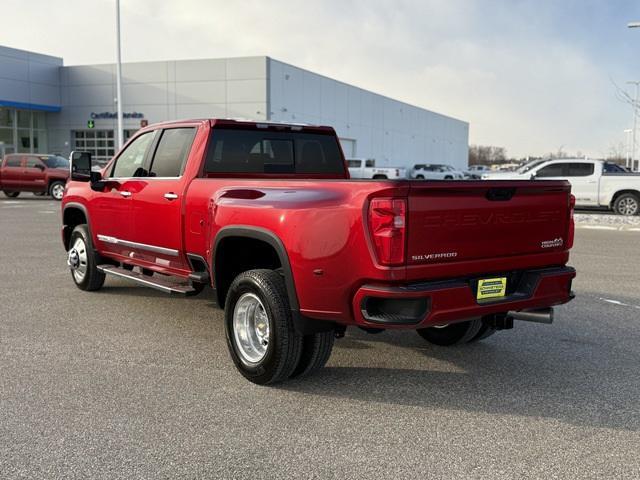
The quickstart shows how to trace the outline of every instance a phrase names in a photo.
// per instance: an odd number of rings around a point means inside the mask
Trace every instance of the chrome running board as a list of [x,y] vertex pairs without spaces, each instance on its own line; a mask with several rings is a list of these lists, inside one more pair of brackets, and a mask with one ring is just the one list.
[[179,284],[163,279],[160,275],[156,274],[155,276],[151,277],[135,271],[126,270],[126,269],[107,264],[103,265],[98,265],[97,269],[106,274],[131,280],[141,285],[145,286],[167,293],[189,294],[195,292],[195,290],[190,284]]

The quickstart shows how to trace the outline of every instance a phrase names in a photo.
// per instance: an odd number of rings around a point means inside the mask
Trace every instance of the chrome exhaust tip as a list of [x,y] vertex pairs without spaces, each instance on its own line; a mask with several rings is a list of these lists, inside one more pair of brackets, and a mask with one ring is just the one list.
[[554,316],[553,308],[549,307],[550,308],[515,311],[509,311],[506,316],[516,320],[550,324],[553,322]]

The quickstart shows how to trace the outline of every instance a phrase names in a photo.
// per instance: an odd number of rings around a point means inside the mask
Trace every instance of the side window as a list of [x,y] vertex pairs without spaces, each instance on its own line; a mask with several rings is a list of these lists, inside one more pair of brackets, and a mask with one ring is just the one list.
[[164,130],[157,147],[150,170],[149,176],[154,177],[177,177],[181,176],[196,133],[196,128],[176,128]]
[[568,171],[567,176],[572,177],[576,177],[589,176],[594,173],[594,163],[569,163],[568,166]]
[[361,161],[359,160],[347,160],[347,164],[348,168],[359,168],[361,165]]
[[43,164],[39,159],[35,157],[29,156],[30,157],[26,157],[26,161],[25,168],[41,168],[45,169]]
[[13,157],[7,157],[5,164],[5,167],[20,167],[21,165],[21,157],[15,156],[11,156]]
[[542,178],[549,177],[559,177],[566,176],[564,166],[567,164],[557,163],[555,164],[547,165],[536,172],[536,177]]
[[608,162],[605,162],[603,166],[603,172],[606,173],[624,173],[625,171],[623,168],[616,164]]
[[366,167],[370,167],[369,168],[375,167],[375,160],[371,159],[367,159],[365,163],[366,163]]
[[145,155],[153,139],[155,132],[147,132],[134,140],[120,155],[116,160],[116,163],[111,173],[111,178],[127,178],[137,176],[146,176],[143,166]]

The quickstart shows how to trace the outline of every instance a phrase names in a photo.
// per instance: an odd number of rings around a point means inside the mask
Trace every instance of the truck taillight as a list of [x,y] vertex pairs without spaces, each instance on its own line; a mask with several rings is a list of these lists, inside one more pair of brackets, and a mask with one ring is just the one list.
[[569,228],[567,238],[567,248],[569,249],[573,247],[575,231],[574,212],[576,201],[574,194],[570,194],[569,201]]
[[400,265],[404,263],[405,259],[406,227],[406,214],[407,208],[405,199],[391,198],[375,198],[370,201],[369,216],[369,226],[370,232],[378,262],[383,265]]

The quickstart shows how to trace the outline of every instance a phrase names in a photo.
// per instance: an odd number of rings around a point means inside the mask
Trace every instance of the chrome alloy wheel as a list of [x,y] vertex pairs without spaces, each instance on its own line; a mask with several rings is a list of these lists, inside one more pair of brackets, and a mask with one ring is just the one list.
[[233,314],[233,332],[234,342],[238,352],[245,363],[251,364],[255,364],[261,361],[266,355],[270,338],[269,321],[265,308],[260,299],[254,293],[245,293],[238,300],[235,306]]
[[55,200],[60,200],[63,198],[65,186],[60,183],[56,183],[53,187],[51,191],[51,194]]
[[625,215],[632,216],[637,214],[639,206],[638,201],[630,196],[620,200],[618,204],[618,210],[620,214]]
[[71,249],[69,250],[67,263],[73,273],[74,278],[78,283],[82,282],[87,272],[88,264],[87,249],[84,240],[77,237]]

